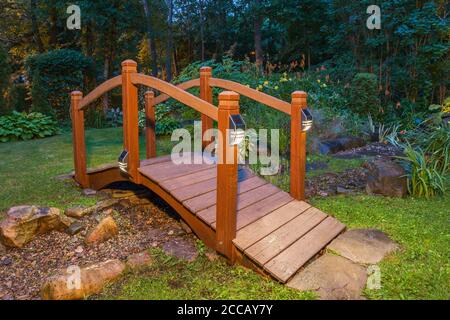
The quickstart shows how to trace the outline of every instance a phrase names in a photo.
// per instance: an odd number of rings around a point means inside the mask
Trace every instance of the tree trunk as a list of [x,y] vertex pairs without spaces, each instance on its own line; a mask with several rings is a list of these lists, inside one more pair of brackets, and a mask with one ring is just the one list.
[[200,29],[201,47],[201,61],[205,61],[205,49],[204,30],[204,26],[203,7],[203,0],[200,0],[199,3],[200,8],[199,12],[200,24]]
[[259,13],[261,2],[261,0],[255,0],[254,5],[255,5],[256,15],[254,21],[254,37],[255,57],[255,61],[257,66],[261,73],[263,70],[263,61],[262,38],[262,33],[261,29],[263,20],[261,14]]
[[167,8],[168,8],[167,27],[167,31],[166,52],[166,81],[170,82],[172,79],[172,63],[173,41],[172,27],[173,17],[173,0],[166,0]]
[[151,12],[148,5],[148,1],[146,0],[142,0],[142,2],[146,19],[146,24],[148,41],[151,55],[151,70],[152,76],[156,77],[158,76],[158,72],[157,55],[155,38],[152,25],[151,16]]
[[58,14],[55,5],[54,1],[51,9],[50,12],[50,30],[49,28],[50,37],[49,44],[52,49],[56,49],[58,40],[57,38],[58,32],[57,22],[58,20]]
[[31,18],[32,28],[33,37],[36,44],[40,53],[42,53],[45,51],[44,47],[40,33],[37,19],[36,14],[36,1],[38,0],[31,0],[30,3]]

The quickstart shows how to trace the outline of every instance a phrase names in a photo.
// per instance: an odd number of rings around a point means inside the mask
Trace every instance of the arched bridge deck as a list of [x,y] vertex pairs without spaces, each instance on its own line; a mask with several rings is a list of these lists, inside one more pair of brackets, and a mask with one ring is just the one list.
[[[297,111],[306,100],[293,98],[292,106],[284,102],[264,95],[241,85],[219,79],[193,80],[177,87],[164,83],[160,80],[142,75],[128,77],[129,83],[124,83],[126,77],[123,73],[122,79],[113,78],[110,86],[104,84],[83,99],[75,99],[80,93],[72,94],[72,116],[74,132],[75,178],[83,187],[101,188],[109,183],[120,180],[128,180],[145,186],[157,194],[175,209],[205,244],[217,250],[232,262],[236,262],[268,274],[285,283],[305,264],[346,228],[343,224],[304,201],[305,134],[296,123],[300,122]],[[219,122],[219,132],[225,122],[227,126],[230,107],[236,104],[235,94],[227,92],[219,96],[219,109],[207,101],[212,101],[210,88],[212,84],[226,89],[231,88],[254,99],[292,115],[291,134],[295,135],[291,140],[291,193],[285,192],[235,162],[222,164],[215,161],[199,164],[175,164],[170,155],[157,157],[154,145],[154,116],[151,107],[172,97],[202,112],[203,130],[208,130],[214,120]],[[105,92],[121,84],[123,88],[124,130],[124,149],[130,152],[126,175],[116,166],[108,166],[95,170],[87,170],[85,166],[84,129],[80,121],[84,107]],[[136,84],[151,85],[164,93],[155,98],[153,94],[146,94],[146,107],[148,122],[146,135],[147,141],[147,159],[140,161],[135,124],[137,109],[137,97],[131,88]],[[218,157],[231,153],[236,157],[237,148],[228,144],[225,138],[219,138]],[[200,85],[202,100],[187,95],[186,88]],[[201,78],[209,74],[202,69]],[[128,60],[124,65],[125,70],[130,64]]]

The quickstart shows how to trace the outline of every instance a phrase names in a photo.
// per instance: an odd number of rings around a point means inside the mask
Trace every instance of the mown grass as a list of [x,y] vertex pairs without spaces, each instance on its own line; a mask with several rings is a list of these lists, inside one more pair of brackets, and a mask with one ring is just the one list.
[[354,196],[341,196],[311,200],[312,204],[324,211],[332,214],[350,228],[376,228],[385,232],[394,240],[400,244],[401,249],[380,263],[382,286],[381,290],[365,290],[366,296],[371,299],[450,299],[449,282],[450,275],[449,260],[450,253],[449,246],[450,234],[449,230],[450,226],[449,219],[450,195],[441,196],[428,200],[409,197],[404,199],[362,195]]
[[237,266],[229,266],[222,258],[210,262],[205,255],[203,246],[200,242],[199,248],[200,256],[193,262],[189,263],[166,255],[160,250],[150,250],[155,260],[154,264],[140,272],[128,274],[119,282],[110,286],[100,295],[93,298],[98,299],[112,299],[154,300],[173,299],[180,300],[245,299],[295,299],[299,300],[314,299],[315,295],[310,292],[301,292],[282,285],[266,277],[261,276],[250,270]]
[[[0,212],[14,205],[29,204],[55,206],[63,208],[76,204],[93,204],[98,199],[94,198],[80,197],[80,190],[74,187],[72,183],[55,179],[59,175],[70,173],[73,169],[72,140],[71,133],[65,133],[60,135],[44,139],[9,143],[0,143]],[[88,167],[94,167],[101,164],[116,162],[122,147],[122,131],[119,127],[109,129],[92,129],[86,131],[86,146],[88,157]],[[169,153],[171,147],[170,137],[158,138],[158,154]],[[141,136],[141,150],[143,158],[145,152],[144,141]]]
[[[338,218],[350,228],[377,228],[385,232],[401,245],[401,250],[391,255],[380,264],[382,275],[382,290],[364,292],[369,299],[449,299],[448,279],[450,275],[449,260],[449,219],[450,195],[446,195],[428,200],[411,198],[395,199],[362,195],[310,199],[313,205]],[[157,261],[153,267],[140,274],[130,274],[108,290],[99,298],[118,299],[213,299],[219,298],[242,299],[303,299],[314,298],[311,294],[294,291],[240,267],[231,267],[220,261],[211,262],[202,255],[193,263],[180,262],[156,251]],[[41,140],[0,144],[0,211],[13,205],[26,204],[49,205],[63,208],[77,204],[92,204],[98,199],[81,196],[80,191],[71,182],[56,180],[55,176],[73,171],[71,133],[66,133],[58,136]],[[122,133],[120,129],[87,130],[88,165],[92,166],[115,161],[122,147]],[[336,162],[330,158],[327,171],[341,171],[358,165],[357,161],[340,160]],[[168,153],[172,145],[168,138],[158,138],[158,154]],[[311,161],[324,161],[323,157],[311,157]],[[144,153],[143,141],[141,149]]]

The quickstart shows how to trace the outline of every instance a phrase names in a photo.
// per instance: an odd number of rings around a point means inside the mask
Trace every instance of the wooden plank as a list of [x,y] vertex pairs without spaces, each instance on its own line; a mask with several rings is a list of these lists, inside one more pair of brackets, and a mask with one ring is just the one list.
[[294,199],[287,193],[279,190],[274,194],[265,198],[261,201],[257,201],[252,205],[238,212],[237,221],[237,230],[239,230],[262,217],[292,201]]
[[215,176],[214,178],[189,185],[188,187],[178,188],[171,191],[170,192],[175,198],[182,202],[198,196],[212,191],[216,190],[217,186],[217,179]]
[[217,167],[212,168],[208,169],[178,177],[167,180],[161,182],[160,185],[167,190],[173,190],[186,187],[199,182],[208,180],[217,176]]
[[[258,201],[271,194],[277,191],[276,187],[267,183],[266,181],[258,177],[254,177],[238,183],[238,187],[237,208],[238,210],[254,202]],[[215,190],[183,202],[184,205],[195,213],[210,207],[215,206],[217,197],[217,190]],[[216,211],[214,208],[214,216]]]
[[311,230],[328,216],[316,208],[310,208],[305,212],[257,242],[244,251],[245,253],[259,264],[263,265],[273,258]]
[[[247,206],[251,205],[260,201],[263,202],[263,205],[267,205],[269,210],[271,207],[271,210],[266,212],[268,213],[279,207],[272,207],[268,205],[266,200],[264,200],[264,196],[259,195],[255,195],[255,193],[246,194],[247,189],[256,185],[249,186],[251,185],[249,184],[245,186],[241,185],[240,195],[238,195],[238,207],[237,205],[238,213],[237,229],[238,231],[243,222],[239,222],[239,218],[240,210],[244,209]],[[214,229],[216,228],[216,206],[213,206],[200,211],[197,213],[198,217],[208,224]],[[255,177],[254,181],[263,185],[261,186],[267,186],[267,188],[276,193],[281,192],[277,189],[274,189],[272,185],[268,184],[265,180],[257,177]],[[292,200],[292,199],[287,193],[282,197],[287,200],[281,204],[275,199],[271,200],[275,200],[274,204],[280,206]],[[271,195],[267,193],[267,198],[271,198]]]
[[289,247],[267,263],[263,268],[283,283],[287,282],[302,266],[323,248],[340,233],[345,229],[345,226],[337,220],[332,217],[328,217],[304,236],[298,240]]
[[[172,195],[180,201],[184,201],[206,193],[216,190],[217,186],[217,179],[215,176],[212,179],[204,180],[200,177],[200,182],[194,182],[199,178],[197,173],[191,175],[192,177],[191,184],[182,187],[178,187],[170,191]],[[238,170],[238,181],[242,182],[248,179],[259,179],[261,178],[251,176],[246,170]],[[248,188],[250,181],[243,185]]]
[[161,183],[162,181],[193,173],[207,169],[214,168],[216,165],[204,164],[183,164],[177,165],[172,163],[167,162],[144,167],[140,171],[145,175],[156,182]]
[[154,158],[149,159],[141,160],[140,165],[141,168],[146,166],[155,164],[167,162],[171,161],[171,155],[163,155],[165,156],[161,156]]
[[287,204],[275,210],[258,220],[248,225],[237,232],[237,236],[233,243],[242,250],[244,250],[250,246],[263,238],[289,221],[301,214],[311,206],[307,203],[302,201],[292,201]]

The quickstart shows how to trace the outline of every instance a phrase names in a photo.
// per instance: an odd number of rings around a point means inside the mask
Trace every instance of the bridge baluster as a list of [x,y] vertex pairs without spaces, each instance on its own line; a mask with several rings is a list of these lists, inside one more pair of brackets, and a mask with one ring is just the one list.
[[236,236],[236,219],[237,197],[238,171],[238,146],[230,144],[229,128],[230,122],[230,115],[235,114],[239,114],[239,94],[230,91],[222,92],[219,96],[218,119],[219,139],[217,155],[218,156],[217,179],[217,199],[216,228],[217,250],[226,256],[233,263],[235,260],[232,241]]
[[137,63],[132,60],[126,60],[122,62],[122,97],[123,119],[124,145],[124,149],[128,151],[128,173],[132,181],[136,183],[140,183],[140,176],[138,173],[140,159],[139,158],[139,138],[138,115],[138,96],[137,87],[131,82],[131,76],[133,73],[137,73]]
[[[200,70],[200,98],[210,103],[213,103],[212,90],[210,84],[210,79],[212,76],[212,67],[202,67]],[[206,131],[213,128],[213,121],[214,120],[203,114],[201,114],[202,132],[202,145],[203,149],[212,141],[203,140],[204,134]]]
[[155,95],[153,91],[147,91],[145,94],[145,106],[146,122],[145,126],[146,148],[146,155],[147,159],[156,157],[156,138],[155,127],[156,123],[155,112],[155,103],[154,101]]
[[305,200],[305,188],[306,166],[306,131],[302,131],[302,126],[301,124],[302,120],[301,111],[307,107],[307,93],[302,91],[297,91],[292,93],[291,112],[291,140],[290,163],[290,193],[292,197],[298,200]]
[[86,166],[86,154],[84,124],[84,111],[78,108],[83,95],[80,91],[75,91],[71,93],[71,109],[72,129],[73,145],[74,159],[75,179],[83,188],[87,188],[89,185]]

